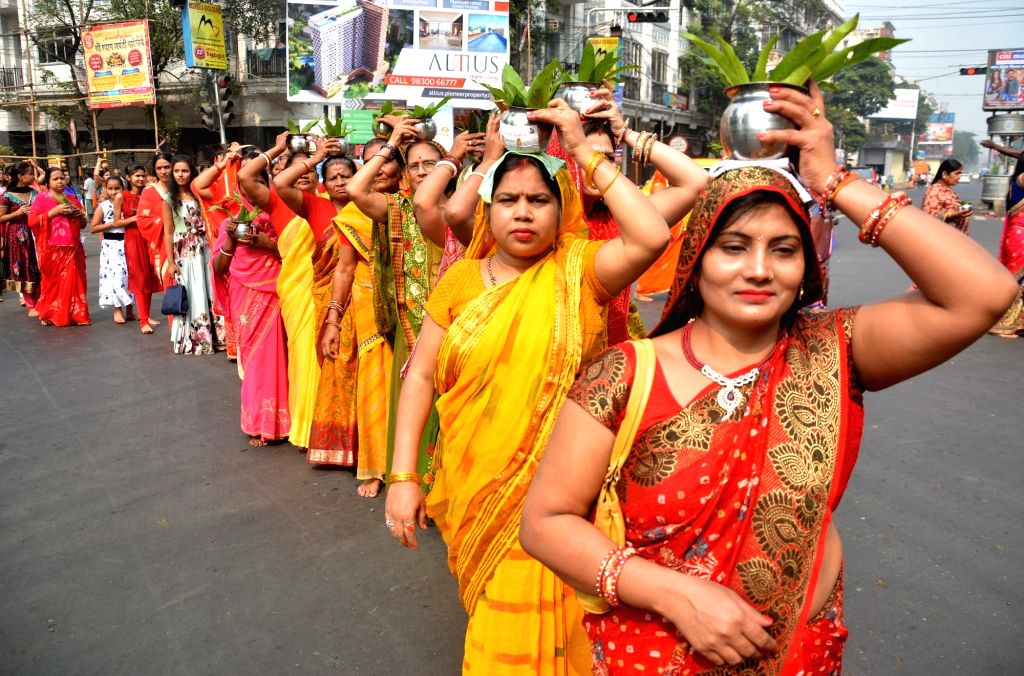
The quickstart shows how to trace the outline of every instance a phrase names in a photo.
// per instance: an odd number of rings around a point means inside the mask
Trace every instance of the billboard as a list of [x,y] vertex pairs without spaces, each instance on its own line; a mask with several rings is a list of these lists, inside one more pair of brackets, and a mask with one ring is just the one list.
[[384,99],[417,102],[451,95],[456,105],[484,108],[491,107],[491,95],[477,82],[500,86],[500,73],[509,60],[508,2],[487,0],[336,0],[325,2],[289,2],[287,6],[288,78],[288,101],[339,105],[348,108],[361,108],[363,99]]
[[213,3],[188,0],[182,12],[182,24],[186,66],[193,68],[203,68],[219,70],[227,70],[228,66],[223,25],[222,6]]
[[83,58],[85,66],[88,106],[92,108],[107,108],[155,104],[155,89],[153,83],[148,21],[134,21],[92,26],[84,29],[82,35]]
[[915,120],[917,116],[920,89],[898,88],[894,90],[894,96],[883,109],[869,116],[872,119],[899,120]]
[[955,121],[955,113],[938,113],[931,115],[924,131],[918,135],[918,152],[922,159],[934,159],[947,157],[952,155],[952,144]]
[[983,110],[1024,110],[1024,49],[990,50],[989,55],[983,106]]

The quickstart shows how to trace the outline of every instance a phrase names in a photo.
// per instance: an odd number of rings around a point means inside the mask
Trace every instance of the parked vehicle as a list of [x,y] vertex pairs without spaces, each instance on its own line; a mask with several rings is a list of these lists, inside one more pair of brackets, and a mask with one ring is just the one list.
[[854,166],[850,168],[852,172],[856,174],[860,179],[872,184],[878,184],[878,175],[875,169],[869,166]]

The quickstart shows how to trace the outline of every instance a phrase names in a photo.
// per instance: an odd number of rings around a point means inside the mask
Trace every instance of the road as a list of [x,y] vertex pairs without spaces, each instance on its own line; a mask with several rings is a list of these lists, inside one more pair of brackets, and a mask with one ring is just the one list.
[[[250,448],[238,428],[238,378],[223,357],[172,356],[165,326],[147,338],[131,326],[115,326],[96,306],[90,328],[52,329],[26,319],[11,293],[0,307],[0,599],[0,672],[15,674],[362,674],[454,674],[459,669],[465,621],[437,532],[428,532],[419,551],[400,551],[383,526],[382,500],[359,499],[351,472],[312,468],[290,445]],[[1024,599],[1019,573],[1024,558],[1020,399],[1024,391],[1024,342],[985,337],[956,359],[910,382],[866,397],[866,428],[859,463],[836,519],[845,541],[849,674],[1018,674],[1024,664]],[[857,244],[852,226],[841,223],[832,271],[832,304],[868,303],[904,291],[909,281],[881,251]],[[999,221],[978,219],[971,234],[994,252],[1001,227]],[[87,246],[92,299],[96,299],[97,244],[93,237]],[[661,305],[653,302],[643,308],[650,326]],[[981,185],[960,186],[965,197],[975,199]]]

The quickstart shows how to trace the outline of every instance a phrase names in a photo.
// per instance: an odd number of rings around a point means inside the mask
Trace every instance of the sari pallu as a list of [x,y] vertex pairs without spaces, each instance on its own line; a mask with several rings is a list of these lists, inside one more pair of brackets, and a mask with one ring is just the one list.
[[452,322],[441,345],[435,376],[440,430],[434,466],[434,483],[426,505],[448,546],[448,563],[459,583],[460,599],[470,616],[465,643],[464,672],[563,674],[585,671],[587,646],[580,623],[581,611],[572,592],[544,566],[524,553],[517,539],[523,501],[561,405],[583,358],[585,335],[603,327],[605,316],[585,317],[581,310],[585,250],[592,243],[571,240],[517,278],[483,291]]
[[1015,277],[1018,283],[1018,292],[1011,306],[996,325],[989,332],[997,335],[1011,337],[1024,333],[1024,189],[1014,183],[1011,187],[1008,203],[1012,205],[1008,208],[1004,223],[1004,228],[999,251],[999,260]]
[[[58,326],[87,325],[91,323],[86,295],[87,285],[85,252],[80,239],[81,217],[70,218],[62,215],[49,219],[48,212],[60,204],[48,193],[40,193],[33,201],[29,217],[35,239],[41,277],[41,289],[36,305],[40,320]],[[64,199],[80,209],[80,204],[72,197]]]
[[357,346],[352,312],[348,311],[340,319],[338,355],[334,360],[325,358],[321,351],[321,342],[332,291],[333,276],[342,248],[348,246],[332,223],[323,233],[312,255],[312,291],[317,330],[316,341],[317,359],[320,366],[320,372],[306,460],[310,463],[349,466],[356,465],[357,435],[356,397],[357,391]]
[[[272,252],[245,245],[238,245],[232,255],[228,285],[229,301],[233,315],[238,318],[238,361],[242,374],[240,427],[245,434],[267,441],[284,439],[289,435],[288,384],[286,340],[276,288],[281,263]],[[273,229],[265,217],[256,221],[256,230],[276,239]],[[215,246],[218,250],[225,245],[228,236],[226,228],[221,228]]]
[[[853,375],[849,344],[855,310],[801,315],[787,338],[783,338],[744,406],[728,419],[717,401],[718,385],[711,384],[684,407],[675,402],[660,371],[618,488],[626,527],[626,540],[644,558],[682,573],[727,586],[774,622],[768,630],[779,643],[778,653],[764,660],[744,663],[754,673],[818,673],[821,664],[807,664],[813,658],[839,664],[846,631],[840,626],[827,636],[828,650],[815,650],[813,643],[822,639],[822,626],[837,617],[810,618],[809,613],[818,579],[826,529],[841,498],[858,453],[863,417],[860,388]],[[603,615],[588,615],[584,622],[593,643],[595,670],[606,674],[646,673],[698,673],[715,667],[698,654],[659,615],[622,605]],[[635,362],[633,346],[610,350],[586,370],[570,397],[615,432],[627,403]]]
[[159,182],[145,186],[139,197],[137,208],[137,226],[147,244],[148,255],[153,268],[156,284],[152,291],[162,291],[170,281],[169,265],[171,252],[165,251],[163,217],[163,207],[165,203],[170,205],[170,197],[163,187]]
[[[149,245],[137,223],[124,226],[124,238],[125,254],[128,270],[128,288],[135,298],[140,323],[149,322],[151,295],[162,287],[155,271]],[[122,219],[137,216],[141,196],[123,190],[122,195]]]

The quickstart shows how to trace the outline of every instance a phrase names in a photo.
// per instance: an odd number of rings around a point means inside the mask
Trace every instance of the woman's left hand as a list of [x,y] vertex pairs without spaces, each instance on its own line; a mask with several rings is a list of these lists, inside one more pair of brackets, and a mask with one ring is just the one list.
[[825,106],[822,93],[816,82],[810,80],[808,94],[790,87],[772,86],[770,92],[772,98],[764,103],[764,110],[783,115],[791,120],[798,128],[793,130],[778,130],[759,132],[757,138],[764,142],[781,142],[789,144],[799,149],[799,163],[798,170],[800,177],[807,186],[820,194],[836,167],[833,127],[824,114]]
[[583,132],[582,123],[578,113],[574,110],[561,98],[556,98],[549,103],[547,109],[532,110],[528,112],[528,118],[531,122],[552,124],[558,131],[559,141],[564,149],[579,160],[583,158],[581,164],[585,164],[586,160],[592,150]]
[[407,481],[392,484],[388,487],[385,506],[385,523],[394,538],[402,545],[409,548],[416,548],[418,544],[415,531],[417,523],[420,528],[425,530],[427,526],[427,520],[424,495],[418,483]]

